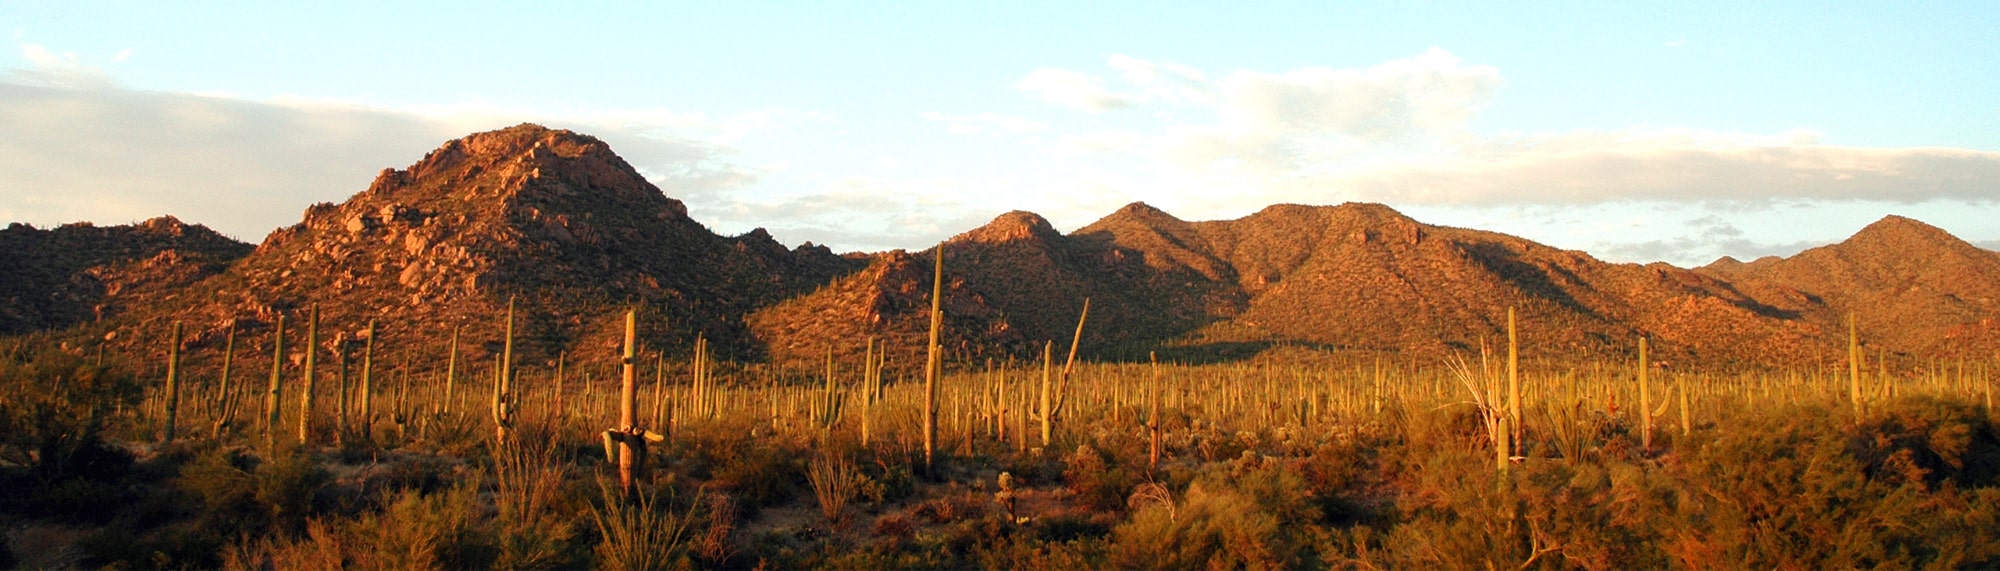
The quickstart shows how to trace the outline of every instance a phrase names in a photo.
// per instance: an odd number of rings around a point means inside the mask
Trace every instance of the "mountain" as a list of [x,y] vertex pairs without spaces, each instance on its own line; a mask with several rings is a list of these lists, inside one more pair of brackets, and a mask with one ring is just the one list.
[[0,301],[0,335],[60,328],[121,313],[126,305],[145,304],[221,271],[231,262],[249,253],[252,247],[198,225],[188,225],[172,217],[159,217],[136,224],[99,227],[85,222],[44,230],[16,223],[0,231]]
[[1866,341],[1901,354],[1932,357],[1989,357],[2000,347],[2000,253],[1978,248],[1936,227],[1902,216],[1889,216],[1867,226],[1843,242],[1807,250],[1789,258],[1769,257],[1746,263],[1724,258],[1697,271],[1736,284],[1745,291],[1844,333],[1846,317],[1852,313]]
[[190,325],[189,346],[217,346],[231,319],[256,335],[284,312],[297,332],[308,306],[319,306],[326,338],[353,338],[369,320],[378,320],[378,334],[403,341],[397,347],[439,353],[452,328],[463,327],[475,359],[489,358],[502,334],[509,300],[517,300],[521,362],[553,361],[558,351],[571,350],[600,361],[616,350],[619,314],[628,306],[646,313],[642,335],[648,346],[682,348],[702,334],[739,359],[759,356],[741,320],[749,310],[804,292],[860,265],[815,245],[786,249],[761,230],[735,237],[718,236],[688,217],[683,203],[668,197],[597,139],[567,131],[524,125],[451,140],[406,169],[384,169],[368,188],[340,204],[320,203],[307,209],[301,222],[275,231],[247,255],[171,300],[120,318],[118,326],[158,331],[174,320]]
[[[1422,224],[1380,204],[1348,204],[1336,206],[1275,205],[1242,219],[1188,223],[1136,204],[1075,232],[1080,236],[1104,236],[1112,245],[1138,251],[1151,267],[1181,276],[1201,276],[1211,281],[1192,285],[1211,299],[1242,301],[1234,312],[1227,302],[1210,305],[1211,315],[1224,318],[1194,335],[1213,342],[1304,341],[1342,348],[1431,352],[1476,349],[1482,339],[1498,344],[1504,338],[1506,307],[1515,307],[1525,343],[1560,354],[1601,354],[1626,350],[1642,334],[1653,338],[1664,354],[1709,359],[1762,359],[1752,351],[1777,349],[1786,357],[1799,357],[1819,346],[1813,326],[1784,320],[1784,315],[1716,280],[1666,265],[1609,264],[1579,252],[1561,250],[1502,234]],[[1715,340],[1761,339],[1756,349]]]
[[390,358],[439,355],[454,330],[462,331],[466,359],[489,363],[499,348],[509,299],[518,303],[518,362],[551,363],[563,352],[590,368],[608,365],[617,350],[619,313],[638,307],[645,346],[680,353],[701,335],[727,358],[816,370],[830,353],[851,364],[873,337],[885,341],[892,367],[908,370],[922,362],[934,260],[944,254],[945,347],[954,363],[1037,357],[1044,344],[1066,344],[1087,299],[1091,316],[1082,341],[1092,358],[1230,359],[1284,344],[1434,356],[1504,343],[1507,308],[1514,308],[1531,357],[1623,356],[1647,336],[1662,361],[1720,364],[1826,364],[1844,355],[1846,315],[1856,315],[1872,352],[1927,357],[1990,355],[2000,348],[2000,257],[1915,220],[1889,216],[1836,245],[1746,263],[1726,258],[1701,268],[1616,263],[1498,233],[1424,224],[1380,204],[1276,205],[1235,220],[1188,221],[1139,202],[1065,235],[1034,212],[1009,212],[926,251],[841,255],[812,244],[787,249],[761,229],[739,236],[717,236],[596,138],[524,124],[452,140],[405,169],[384,169],[367,189],[338,204],[313,204],[299,223],[273,232],[254,248],[166,217],[130,227],[9,228],[0,234],[0,261],[19,270],[0,277],[0,324],[15,332],[67,327],[65,340],[107,339],[127,353],[156,354],[169,323],[184,323],[189,348],[217,347],[233,319],[256,347],[280,313],[297,328],[307,307],[319,306],[328,348],[354,340],[370,320],[377,321]]
[[914,254],[898,251],[873,256],[869,267],[813,293],[757,311],[748,319],[754,333],[767,343],[775,360],[796,366],[823,360],[831,342],[836,356],[851,357],[865,350],[861,340],[873,335],[888,343],[892,364],[921,364],[928,330],[929,297],[938,247],[944,249],[944,312],[948,323],[941,343],[960,361],[1036,357],[1043,344],[1070,339],[1086,299],[1092,300],[1091,327],[1085,328],[1085,341],[1099,348],[1120,344],[1147,343],[1185,331],[1199,322],[1201,303],[1173,293],[1158,280],[1163,274],[1144,266],[1139,256],[1098,240],[1063,235],[1037,214],[1017,211],[1002,214],[988,224],[953,237],[940,246]]

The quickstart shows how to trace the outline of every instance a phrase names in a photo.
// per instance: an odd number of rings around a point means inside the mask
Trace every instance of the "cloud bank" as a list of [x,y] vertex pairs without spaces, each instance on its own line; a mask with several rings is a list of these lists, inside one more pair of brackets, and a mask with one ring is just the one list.
[[1701,202],[1739,208],[1775,200],[1886,201],[1909,203],[1942,200],[2000,203],[2000,152],[1946,148],[1877,148],[1821,144],[1821,134],[1804,129],[1775,133],[1750,133],[1678,128],[1661,128],[1480,135],[1471,126],[1505,82],[1498,68],[1468,63],[1446,50],[1436,49],[1362,69],[1302,68],[1279,72],[1239,70],[1216,74],[1177,64],[1113,55],[1106,64],[1114,79],[1064,69],[1039,69],[1021,80],[1021,89],[1055,104],[1104,112],[1169,111],[1198,119],[1143,122],[1135,128],[1056,134],[1059,151],[1140,158],[1163,175],[1145,182],[1162,201],[1194,213],[1241,214],[1273,202],[1381,201],[1393,204],[1490,206],[1581,205],[1638,201]]

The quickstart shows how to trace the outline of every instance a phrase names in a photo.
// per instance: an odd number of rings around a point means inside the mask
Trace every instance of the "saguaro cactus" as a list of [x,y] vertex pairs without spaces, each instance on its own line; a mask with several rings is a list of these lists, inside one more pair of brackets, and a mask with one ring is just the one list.
[[226,429],[233,423],[238,411],[240,398],[233,386],[231,377],[237,325],[236,319],[231,319],[226,339],[218,393],[216,397],[216,412],[212,424],[211,439],[220,439]]
[[1522,434],[1521,389],[1518,374],[1518,341],[1516,324],[1515,309],[1509,306],[1507,316],[1508,354],[1507,371],[1509,392],[1507,419],[1511,429],[1510,438],[1510,445],[1507,449],[1509,454],[1513,454],[1513,447],[1519,446]]
[[504,444],[509,436],[514,418],[513,397],[511,393],[515,311],[515,300],[510,296],[507,315],[503,350],[496,365],[494,390],[492,401],[492,412],[495,423],[495,436],[497,444]]
[[360,381],[360,406],[359,423],[364,436],[372,436],[373,413],[372,398],[372,356],[377,330],[375,321],[371,319],[367,324]]
[[1040,394],[1040,404],[1041,438],[1044,448],[1051,444],[1054,424],[1067,399],[1069,379],[1073,369],[1080,344],[1081,335],[1086,322],[1091,299],[1085,298],[1067,360],[1061,374],[1061,387],[1052,394],[1051,367],[1051,359],[1052,342],[1045,344],[1043,355],[1043,381]]
[[264,407],[263,428],[265,435],[267,450],[275,452],[276,436],[280,426],[282,379],[282,370],[284,358],[284,316],[282,312],[277,312],[273,333],[273,357]]
[[664,441],[665,436],[647,430],[637,424],[637,395],[636,360],[637,356],[636,327],[636,310],[628,310],[626,315],[619,408],[620,414],[619,426],[605,431],[603,437],[607,459],[615,462],[619,467],[621,490],[626,500],[635,500],[640,497],[638,485],[646,479],[647,443]]
[[937,245],[934,267],[934,283],[929,323],[930,328],[927,346],[927,360],[925,372],[925,400],[922,419],[923,444],[926,468],[933,466],[937,432],[938,380],[941,365],[940,360],[939,336],[941,327],[942,264],[944,244]]
[[1640,402],[1638,409],[1641,417],[1642,439],[1642,450],[1651,452],[1653,431],[1652,422],[1653,415],[1651,406],[1647,338],[1641,337],[1639,341],[1638,381]]
[[1861,376],[1861,362],[1863,358],[1858,342],[1858,335],[1855,315],[1851,312],[1848,317],[1849,333],[1848,351],[1849,355],[1850,399],[1857,424],[1864,411],[1863,396]]
[[173,324],[170,337],[164,399],[164,425],[162,443],[171,443],[175,437],[179,396],[179,363],[182,325],[178,321]]
[[310,311],[304,367],[303,384],[301,402],[301,413],[299,421],[299,441],[301,445],[309,444],[316,377],[316,356],[319,343],[318,332],[319,311],[316,303]]

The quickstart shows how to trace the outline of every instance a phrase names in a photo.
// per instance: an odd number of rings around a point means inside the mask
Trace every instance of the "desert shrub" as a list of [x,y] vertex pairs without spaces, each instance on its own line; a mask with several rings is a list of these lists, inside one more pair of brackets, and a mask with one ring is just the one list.
[[459,569],[492,566],[496,551],[475,528],[480,508],[477,490],[470,486],[461,486],[438,494],[425,495],[412,489],[385,494],[378,510],[367,512],[341,526],[347,560],[355,567],[369,569]]
[[643,494],[635,501],[626,501],[613,483],[599,482],[603,499],[602,506],[591,510],[601,539],[596,548],[597,567],[611,569],[645,570],[684,566],[689,558],[687,538],[694,516],[692,505],[686,513],[676,513],[668,506],[650,494]]
[[1235,490],[1216,487],[1212,480],[1199,480],[1189,487],[1181,501],[1152,503],[1138,510],[1129,521],[1114,528],[1109,558],[1116,567],[1138,569],[1197,569],[1201,568],[1286,569],[1300,566],[1299,560],[1280,532],[1281,519],[1261,509],[1257,501]]
[[2000,485],[2000,438],[1991,419],[1970,403],[1945,401],[1930,397],[1918,396],[1890,401],[1866,417],[1852,431],[1850,450],[1862,462],[1869,477],[1893,484],[1912,482],[1932,486],[1948,481],[1962,488]]
[[259,528],[270,514],[259,507],[257,496],[257,479],[252,475],[257,466],[256,459],[237,450],[218,448],[183,466],[176,484],[181,489],[195,496],[201,505],[201,520],[207,524],[232,530]]
[[[1700,488],[1701,494],[1684,493],[1664,547],[1675,563],[1691,567],[1726,566],[1827,568],[1865,567],[1975,566],[1992,564],[2000,554],[1994,527],[1979,527],[1993,517],[1997,495],[1989,488],[1963,492],[1950,485],[1934,490],[1926,483],[1919,447],[1930,453],[1958,448],[1959,432],[1950,428],[1956,411],[1919,402],[1892,406],[1854,430],[1857,435],[1880,435],[1891,445],[1858,447],[1842,425],[1845,417],[1813,405],[1732,417],[1730,429],[1697,433],[1699,443],[1682,462],[1667,466],[1675,479]],[[1939,445],[1928,442],[1941,427],[1944,433]],[[1902,435],[1925,434],[1921,444]],[[1941,454],[1933,460],[1946,467]]]
[[1080,445],[1074,452],[1066,457],[1067,468],[1062,472],[1070,490],[1075,493],[1081,503],[1099,511],[1119,511],[1125,507],[1127,496],[1138,480],[1130,471],[1090,445]]
[[714,473],[713,485],[732,494],[744,507],[752,510],[780,504],[793,498],[799,483],[808,480],[802,455],[767,442],[746,442],[736,455],[723,461]]
[[306,519],[326,497],[325,488],[330,479],[329,473],[306,452],[294,450],[277,454],[271,459],[259,465],[253,474],[256,500],[263,508],[273,526],[280,530],[299,531],[306,523]]
[[131,455],[106,443],[104,439],[118,409],[138,404],[142,388],[129,371],[121,367],[88,364],[83,358],[60,351],[34,351],[0,357],[0,456],[13,463],[27,467],[44,484],[72,476],[89,477],[102,480],[113,478],[131,465]]

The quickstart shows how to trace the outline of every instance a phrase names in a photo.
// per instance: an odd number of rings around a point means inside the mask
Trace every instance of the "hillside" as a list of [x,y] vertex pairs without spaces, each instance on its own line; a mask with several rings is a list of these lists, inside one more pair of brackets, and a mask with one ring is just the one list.
[[228,238],[200,225],[188,225],[172,217],[159,217],[136,224],[99,227],[88,223],[70,224],[47,230],[15,223],[0,231],[0,291],[0,335],[60,328],[120,314],[130,305],[144,305],[216,273],[251,251],[252,246]]
[[1936,227],[1902,216],[1889,216],[1867,226],[1843,242],[1806,250],[1789,258],[1770,257],[1746,263],[1725,258],[1697,271],[1739,285],[1743,290],[1797,312],[1805,318],[1844,331],[1846,315],[1853,313],[1867,340],[1893,352],[1920,357],[1989,357],[2000,347],[2000,253],[1980,249]]

